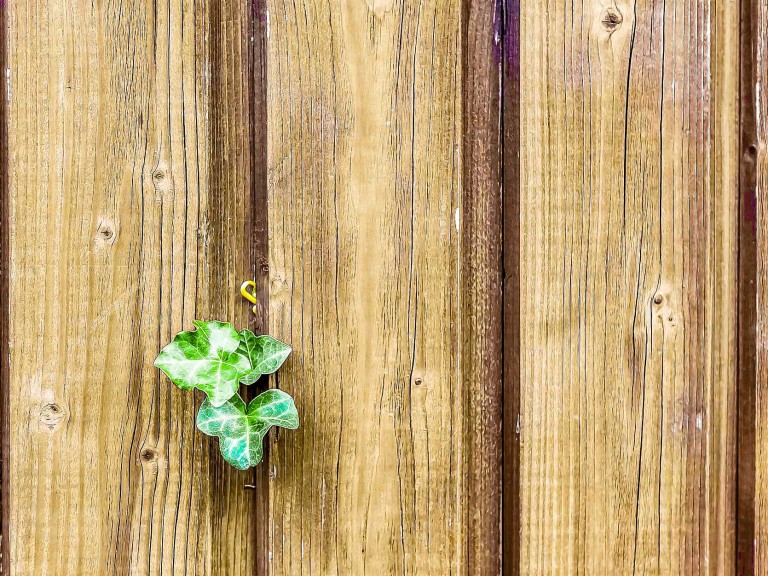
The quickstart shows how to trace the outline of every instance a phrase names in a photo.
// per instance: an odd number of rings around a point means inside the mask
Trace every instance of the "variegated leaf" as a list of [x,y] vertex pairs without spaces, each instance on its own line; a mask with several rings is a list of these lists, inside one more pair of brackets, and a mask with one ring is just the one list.
[[299,423],[297,410],[291,396],[279,390],[273,389],[263,393],[246,405],[238,393],[218,408],[207,400],[201,406],[197,419],[197,427],[206,434],[219,437],[221,454],[226,461],[236,468],[243,470],[256,465],[261,461],[263,454],[263,438],[273,425],[291,429],[298,428]]
[[241,382],[247,385],[254,383],[263,375],[273,373],[278,370],[292,351],[291,347],[286,344],[267,335],[256,336],[249,330],[243,330],[239,332],[240,340],[239,353],[249,358],[251,365],[251,370],[240,378]]
[[240,337],[231,324],[220,322],[207,322],[195,321],[196,330],[180,332],[169,345],[163,348],[155,361],[155,366],[160,369],[181,389],[197,388],[205,392],[213,406],[221,406],[237,392],[241,376],[250,372],[251,368],[249,359],[237,351],[240,344]]

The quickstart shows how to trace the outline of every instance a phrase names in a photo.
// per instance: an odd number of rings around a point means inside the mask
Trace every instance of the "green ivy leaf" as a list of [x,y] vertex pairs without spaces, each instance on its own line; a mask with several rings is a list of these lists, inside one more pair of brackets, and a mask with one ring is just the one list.
[[239,332],[240,344],[238,352],[249,359],[252,368],[247,374],[241,375],[240,381],[247,385],[254,383],[263,375],[273,373],[278,370],[292,351],[290,346],[267,335],[256,336],[249,330],[243,330]]
[[201,407],[197,419],[197,427],[206,435],[219,437],[221,453],[225,460],[237,469],[244,470],[259,463],[263,455],[263,438],[272,426],[279,426],[290,429],[296,429],[299,425],[298,412],[290,395],[277,389],[271,389],[259,395],[246,406],[239,394],[235,394],[232,398],[219,407],[214,406],[210,401],[206,400]]
[[160,369],[181,389],[197,388],[206,393],[211,404],[216,407],[221,406],[237,393],[240,376],[251,371],[250,359],[237,351],[240,344],[240,337],[231,324],[216,321],[208,322],[194,321],[197,330],[180,332],[169,345],[162,349],[154,364]]

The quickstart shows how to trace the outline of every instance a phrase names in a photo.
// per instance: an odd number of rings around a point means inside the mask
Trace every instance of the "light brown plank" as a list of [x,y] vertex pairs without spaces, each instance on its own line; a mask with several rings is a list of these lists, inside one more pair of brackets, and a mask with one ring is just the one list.
[[521,422],[521,574],[732,574],[734,569],[734,435],[737,248],[738,116],[738,3],[685,0],[674,2],[544,2],[521,5]]
[[198,399],[171,386],[151,365],[159,349],[195,318],[232,320],[243,326],[251,313],[235,290],[250,273],[248,89],[246,76],[248,6],[228,0],[212,3],[189,0],[101,2],[78,0],[32,0],[8,4],[8,113],[10,187],[10,494],[11,574],[114,575],[135,574],[253,574],[254,528],[249,514],[254,498],[242,485],[252,477],[227,471],[214,444],[193,428]]
[[768,572],[768,344],[768,255],[768,70],[765,65],[768,54],[768,2],[764,0],[754,0],[751,4],[753,19],[745,21],[745,25],[750,25],[752,30],[752,48],[754,83],[749,87],[754,89],[754,140],[746,142],[745,159],[745,169],[753,171],[757,204],[755,225],[757,234],[757,297],[756,308],[757,324],[756,345],[757,357],[755,455],[753,462],[756,466],[755,483],[755,507],[753,533],[755,550],[754,557],[755,575]]
[[[8,113],[9,101],[1,95],[8,94],[9,78],[4,74],[0,74],[0,575],[7,576],[10,572],[9,506],[10,424],[9,388],[10,384],[9,315],[9,293],[10,244],[8,182]],[[7,69],[8,52],[7,47],[8,19],[6,7],[0,7],[0,71]]]
[[464,450],[465,387],[460,377],[459,227],[461,156],[460,2],[439,0],[400,3],[388,0],[282,2],[268,1],[269,202],[270,206],[271,332],[291,343],[296,350],[277,379],[280,387],[295,396],[303,427],[296,432],[281,433],[271,447],[271,573],[338,575],[465,574],[467,549]]

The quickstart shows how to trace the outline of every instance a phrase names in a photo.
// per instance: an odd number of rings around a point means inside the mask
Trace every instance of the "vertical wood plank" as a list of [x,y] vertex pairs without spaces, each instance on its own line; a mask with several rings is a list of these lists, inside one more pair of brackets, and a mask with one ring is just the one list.
[[741,0],[740,5],[741,18],[740,29],[740,98],[739,121],[740,140],[739,205],[739,275],[738,324],[738,404],[737,437],[738,455],[736,501],[736,571],[738,575],[756,573],[756,506],[758,497],[756,482],[759,467],[756,460],[758,427],[757,420],[759,347],[761,316],[757,304],[761,300],[759,278],[763,265],[758,244],[759,229],[758,200],[756,193],[756,98],[757,82],[756,49],[759,36],[758,3],[752,0]]
[[521,381],[521,365],[520,330],[521,322],[520,281],[520,208],[520,22],[521,0],[503,0],[501,4],[502,48],[501,52],[502,160],[503,266],[503,416],[503,470],[502,493],[502,575],[515,576],[520,574],[521,515],[520,500],[520,439],[519,428]]
[[9,533],[10,451],[10,411],[9,392],[10,388],[9,283],[10,256],[9,252],[10,236],[9,218],[8,123],[8,109],[9,79],[4,72],[8,67],[7,35],[8,15],[5,3],[0,5],[0,575],[10,575]]
[[279,2],[267,1],[269,138],[270,331],[293,345],[294,351],[275,383],[295,396],[303,427],[284,435],[270,446],[271,516],[269,556],[272,574],[467,574],[467,508],[464,501],[466,392],[460,373],[460,305],[461,149],[461,4],[457,1],[396,2],[389,0]]
[[521,438],[522,574],[733,574],[736,342],[738,127],[738,4],[691,0],[675,2],[550,2],[522,4],[521,25]]
[[[749,67],[743,64],[742,69],[751,72],[752,82],[742,87],[752,99],[742,99],[743,105],[753,104],[752,113],[748,118],[742,113],[743,171],[753,180],[745,184],[755,184],[753,189],[756,199],[756,260],[757,267],[756,308],[757,330],[755,342],[756,346],[756,396],[755,429],[752,465],[756,467],[753,487],[754,523],[750,528],[753,536],[754,556],[754,574],[762,574],[768,571],[768,345],[768,249],[768,71],[765,64],[768,53],[768,2],[764,0],[751,0],[747,3],[751,9],[742,21],[750,30],[749,44],[745,39],[745,58],[749,57]],[[745,554],[752,552],[752,548],[746,548]]]
[[[269,333],[269,216],[267,183],[268,179],[267,150],[268,139],[267,74],[267,9],[264,2],[252,2],[249,38],[250,54],[248,61],[250,85],[248,100],[251,108],[248,115],[250,120],[251,203],[252,255],[250,259],[253,277],[257,283],[257,313],[252,320],[252,330],[257,334]],[[264,442],[262,464],[256,468],[253,487],[255,494],[252,517],[255,524],[255,561],[256,575],[269,575],[269,515],[270,507],[269,468],[269,442]],[[248,387],[247,397],[253,397],[269,387],[269,377],[262,377],[259,382]]]
[[102,2],[35,0],[5,4],[7,30],[8,116],[8,221],[10,232],[10,505],[10,574],[253,574],[255,554],[252,493],[243,488],[253,477],[224,467],[216,443],[194,430],[195,411],[201,399],[176,389],[151,365],[160,347],[197,318],[248,322],[251,314],[236,292],[240,282],[251,275],[250,164],[248,48],[249,7],[230,0],[198,2],[191,0]]
[[467,404],[467,454],[468,560],[469,574],[499,574],[501,569],[502,395],[504,356],[502,316],[504,309],[502,282],[502,227],[505,223],[502,203],[501,80],[500,37],[503,32],[501,2],[471,0],[464,3],[463,99],[463,192],[461,249],[462,257],[461,373],[466,384]]
[[[201,217],[196,262],[204,267],[199,276],[197,316],[206,319],[226,319],[238,326],[259,330],[264,326],[263,315],[254,317],[249,304],[240,296],[239,287],[245,279],[257,279],[260,293],[264,290],[263,276],[257,272],[257,262],[265,250],[255,239],[265,240],[266,232],[259,228],[267,215],[263,194],[264,178],[263,135],[252,131],[259,127],[258,101],[252,96],[265,89],[251,69],[258,55],[256,42],[261,40],[255,27],[254,3],[237,0],[210,0],[206,3],[193,0],[185,0],[188,6],[206,10],[198,38],[201,46],[193,62],[204,83],[204,107],[199,108],[200,124],[206,127],[207,140],[202,161],[207,171],[207,189],[201,192]],[[263,536],[259,530],[259,502],[264,499],[254,487],[255,471],[237,472],[222,461],[217,440],[207,442],[209,468],[202,470],[198,481],[209,490],[206,495],[212,507],[206,521],[208,533],[200,536],[199,546],[210,546],[207,573],[242,576],[258,574],[258,554]],[[257,390],[245,390],[244,396],[255,394]]]

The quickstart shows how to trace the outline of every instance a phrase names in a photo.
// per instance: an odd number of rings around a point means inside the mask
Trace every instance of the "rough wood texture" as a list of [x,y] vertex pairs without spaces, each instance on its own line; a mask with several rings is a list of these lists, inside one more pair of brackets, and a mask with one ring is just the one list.
[[501,55],[502,159],[503,269],[503,417],[503,470],[502,493],[502,574],[512,576],[519,574],[520,562],[520,439],[518,420],[520,414],[521,370],[520,328],[522,319],[520,313],[520,130],[520,0],[502,0],[501,4],[500,33],[502,40]]
[[758,0],[741,0],[740,49],[740,101],[739,120],[740,142],[739,201],[738,339],[737,442],[738,453],[736,507],[736,572],[739,576],[743,574],[755,574],[756,529],[756,482],[758,465],[756,459],[758,380],[758,340],[762,323],[758,309],[760,271],[764,265],[758,249],[759,220],[758,215],[756,156],[756,102],[757,92],[756,43],[758,39]]
[[[251,276],[257,283],[257,313],[253,319],[251,328],[257,334],[269,333],[269,222],[267,176],[267,131],[268,127],[267,88],[267,49],[266,44],[267,16],[265,2],[257,2],[252,5],[249,31],[250,55],[248,60],[250,87],[248,99],[250,109],[249,118],[250,122],[251,204],[252,239],[250,243],[252,254],[250,260],[252,268]],[[268,574],[269,566],[268,548],[269,540],[269,442],[264,442],[263,464],[257,467],[254,473],[255,500],[252,512],[255,529],[256,574],[263,575]],[[269,387],[269,377],[265,376],[257,383],[248,387],[246,399],[254,397]]]
[[10,243],[8,181],[8,122],[8,98],[9,78],[1,72],[7,69],[7,10],[5,4],[0,4],[0,576],[10,574],[9,533],[9,475],[10,435],[9,418],[10,414],[9,391],[10,380],[9,327],[9,270],[10,262],[9,247]]
[[768,574],[768,344],[768,250],[768,70],[765,65],[768,60],[768,0],[752,0],[753,17],[744,23],[751,26],[752,36],[749,48],[752,52],[751,68],[754,80],[750,85],[754,99],[753,128],[752,139],[745,142],[744,156],[745,168],[753,175],[757,200],[756,211],[757,253],[757,302],[756,306],[757,324],[756,349],[757,353],[756,410],[755,457],[751,464],[756,464],[756,471],[754,499],[755,508],[754,523],[752,527],[754,551],[754,574]]
[[291,343],[296,350],[277,380],[280,387],[295,396],[303,425],[297,432],[284,433],[270,446],[271,518],[269,552],[272,574],[377,575],[467,573],[467,508],[464,500],[466,391],[460,375],[460,235],[461,117],[460,4],[458,0],[409,2],[387,0],[279,2],[268,1],[269,200],[270,204],[271,333]]
[[738,182],[738,4],[695,0],[606,3],[546,0],[521,4],[521,346],[522,354],[521,477],[522,535],[520,574],[733,574],[734,568],[735,372]]
[[464,3],[463,69],[465,74],[463,88],[463,158],[461,255],[462,259],[461,305],[461,372],[467,395],[467,452],[470,460],[467,471],[468,545],[469,574],[500,574],[501,564],[502,410],[502,393],[504,354],[502,335],[503,294],[502,289],[502,225],[503,219],[500,126],[501,122],[499,37],[502,31],[499,20],[499,3],[471,0]]
[[250,171],[248,121],[248,7],[235,1],[197,2],[193,0],[100,2],[57,0],[32,0],[7,3],[8,44],[9,154],[10,296],[11,574],[113,575],[136,574],[253,574],[254,567],[253,493],[242,488],[252,477],[225,469],[215,444],[193,428],[197,399],[175,388],[151,365],[160,347],[194,319],[222,318],[245,324],[251,314],[235,288],[250,274]]

